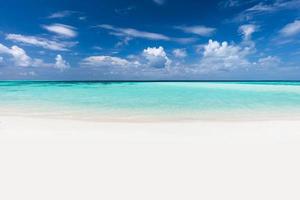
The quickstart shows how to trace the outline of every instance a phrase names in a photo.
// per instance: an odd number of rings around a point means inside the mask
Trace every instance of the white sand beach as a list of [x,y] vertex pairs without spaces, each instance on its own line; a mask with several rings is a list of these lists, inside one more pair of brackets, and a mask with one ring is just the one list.
[[300,121],[229,121],[225,122],[207,121],[147,123],[113,122],[94,122],[58,119],[50,119],[9,116],[1,115],[0,120],[0,199],[6,200],[17,199],[44,200],[91,199],[134,199],[138,200],[169,199],[213,199],[248,200],[259,199],[263,200],[270,199],[300,199],[300,163],[299,159],[300,149]]

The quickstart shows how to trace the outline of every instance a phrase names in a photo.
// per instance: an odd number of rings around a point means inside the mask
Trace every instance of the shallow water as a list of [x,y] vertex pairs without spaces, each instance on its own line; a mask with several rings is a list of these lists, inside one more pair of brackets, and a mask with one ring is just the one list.
[[20,113],[28,115],[44,115],[58,117],[71,117],[94,118],[121,118],[125,119],[138,118],[161,118],[184,119],[214,119],[219,118],[227,120],[249,118],[253,119],[284,118],[296,118],[300,117],[300,82],[41,82],[19,81],[4,81],[0,83],[0,112],[7,114]]

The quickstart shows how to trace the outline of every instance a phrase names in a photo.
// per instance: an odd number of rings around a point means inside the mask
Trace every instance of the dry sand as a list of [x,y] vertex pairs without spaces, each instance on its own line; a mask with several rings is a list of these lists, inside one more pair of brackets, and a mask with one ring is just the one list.
[[96,200],[121,200],[125,199],[134,200],[172,200],[176,199],[189,200],[209,199],[220,200],[226,199],[233,200],[254,200],[278,199],[287,200],[300,199],[300,121],[231,121],[226,122],[218,121],[169,122],[157,123],[142,123],[116,122],[106,123],[70,120],[40,119],[35,118],[6,116],[1,115],[0,120],[0,200],[65,200],[69,199]]

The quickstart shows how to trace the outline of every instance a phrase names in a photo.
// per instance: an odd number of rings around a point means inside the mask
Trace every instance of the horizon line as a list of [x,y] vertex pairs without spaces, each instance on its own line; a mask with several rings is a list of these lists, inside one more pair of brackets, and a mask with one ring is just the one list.
[[284,80],[280,79],[268,80],[259,79],[255,80],[0,80],[0,82],[300,82],[300,80]]

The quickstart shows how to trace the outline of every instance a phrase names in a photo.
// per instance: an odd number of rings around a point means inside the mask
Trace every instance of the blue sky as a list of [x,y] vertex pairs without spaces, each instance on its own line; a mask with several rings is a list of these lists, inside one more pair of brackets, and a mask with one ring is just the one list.
[[12,0],[4,2],[0,8],[0,79],[41,80],[124,80],[197,79],[201,80],[222,79],[255,80],[272,79],[300,79],[300,0],[250,0],[246,1],[236,0],[207,1],[183,0],[87,0],[83,1],[71,0]]

